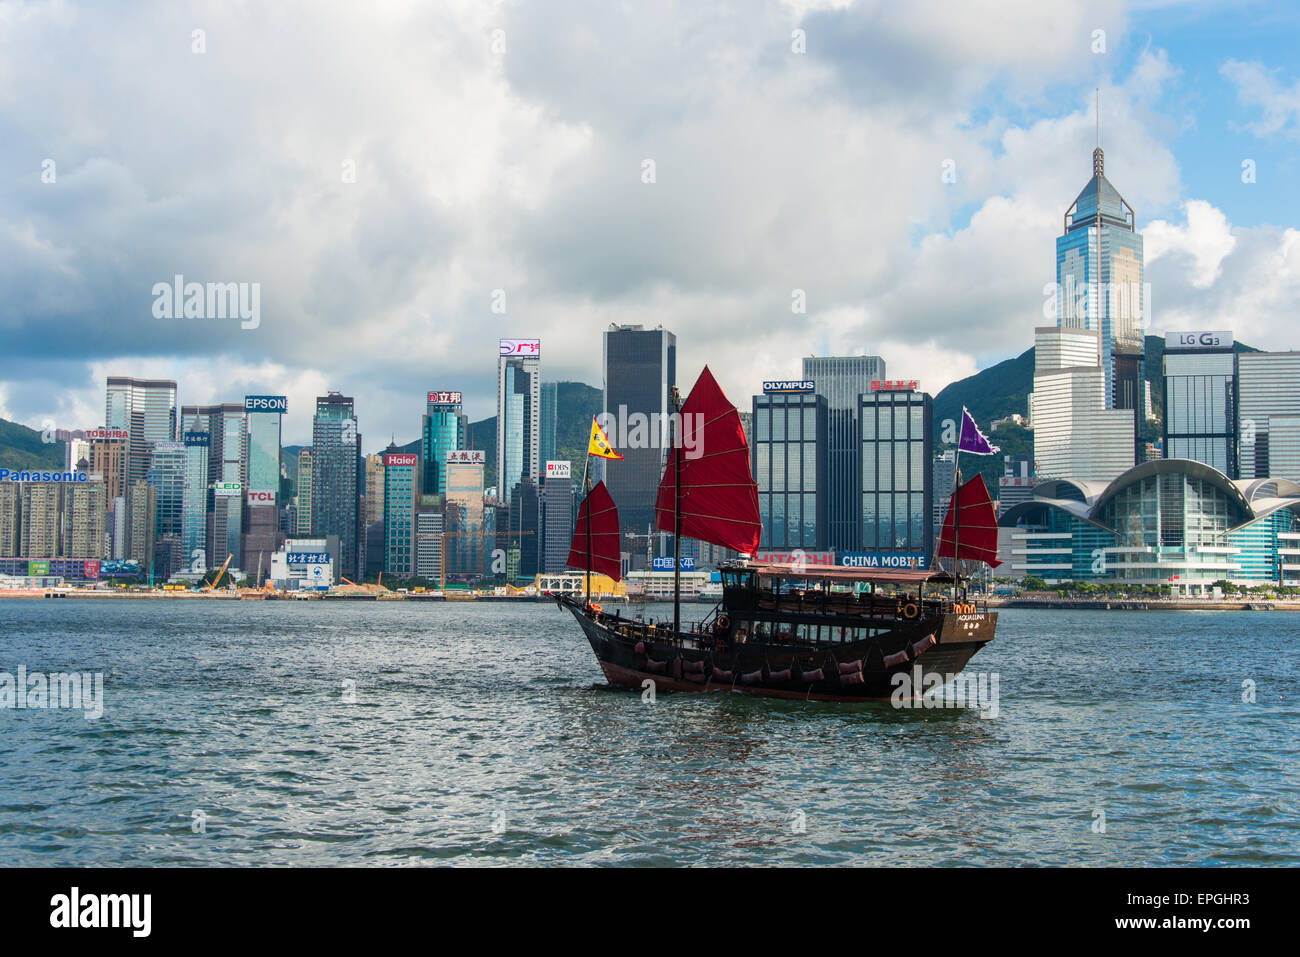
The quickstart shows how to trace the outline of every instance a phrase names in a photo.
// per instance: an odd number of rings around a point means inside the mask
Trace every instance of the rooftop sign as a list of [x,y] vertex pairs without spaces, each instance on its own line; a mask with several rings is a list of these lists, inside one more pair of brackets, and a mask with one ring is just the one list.
[[815,382],[811,380],[763,380],[763,394],[803,394],[815,392]]
[[1232,350],[1234,343],[1233,331],[1227,330],[1222,331],[1180,332],[1167,333],[1166,338],[1166,350]]

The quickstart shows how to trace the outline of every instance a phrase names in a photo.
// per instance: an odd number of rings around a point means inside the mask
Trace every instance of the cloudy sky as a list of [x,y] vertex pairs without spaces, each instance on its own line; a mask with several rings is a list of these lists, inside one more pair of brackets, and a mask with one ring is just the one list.
[[[882,354],[892,376],[917,378],[928,392],[1031,346],[1064,212],[1090,175],[1098,87],[1108,176],[1135,208],[1146,243],[1154,331],[1227,328],[1259,348],[1300,348],[1300,158],[1300,14],[1268,3],[980,2],[579,2],[17,2],[0,2],[0,417],[73,429],[102,425],[106,375],[177,378],[184,404],[235,400],[247,393],[288,394],[285,444],[309,441],[313,397],[333,388],[355,396],[367,451],[415,438],[426,390],[463,390],[472,418],[493,414],[497,337],[541,337],[544,377],[601,384],[601,333],[611,322],[662,325],[677,333],[684,386],[706,361],[742,408],[763,378],[797,376],[803,354]],[[153,286],[181,274],[187,281],[260,283],[261,324],[249,330],[233,319],[157,318]],[[792,311],[795,289],[806,295],[806,313]]]

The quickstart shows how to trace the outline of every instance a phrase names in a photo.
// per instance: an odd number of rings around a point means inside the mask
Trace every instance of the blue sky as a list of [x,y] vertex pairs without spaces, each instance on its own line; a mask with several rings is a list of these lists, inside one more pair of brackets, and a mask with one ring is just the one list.
[[[758,0],[743,5],[677,0],[619,6],[596,0],[309,2],[238,6],[193,2],[0,2],[0,417],[71,428],[100,426],[106,375],[177,378],[183,404],[229,401],[245,394],[287,394],[286,443],[307,439],[313,398],[331,388],[356,396],[362,434],[380,444],[415,437],[425,391],[462,390],[472,418],[493,414],[497,337],[541,337],[543,377],[601,384],[600,334],[611,322],[663,325],[677,333],[684,384],[706,363],[740,406],[765,378],[797,377],[804,354],[882,354],[891,377],[916,378],[928,392],[1032,346],[1063,213],[1090,176],[1094,88],[1101,86],[1106,173],[1137,211],[1154,303],[1149,331],[1228,328],[1259,348],[1290,348],[1300,292],[1300,67],[1300,11],[1263,3],[1168,3],[914,0]],[[260,323],[157,316],[150,290],[179,273],[191,281],[259,284]],[[1241,183],[1241,162],[1255,160],[1257,183]],[[1106,30],[1106,53],[1092,53],[1094,30]],[[807,312],[791,311],[796,290],[806,295]]]

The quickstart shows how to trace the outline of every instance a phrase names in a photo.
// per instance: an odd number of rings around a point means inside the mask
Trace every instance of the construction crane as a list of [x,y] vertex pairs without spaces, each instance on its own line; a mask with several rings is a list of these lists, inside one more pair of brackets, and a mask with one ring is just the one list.
[[226,570],[233,558],[233,553],[227,555],[228,556],[213,581],[205,585],[202,590],[204,591],[213,590],[218,582],[221,580],[222,575],[226,573]]

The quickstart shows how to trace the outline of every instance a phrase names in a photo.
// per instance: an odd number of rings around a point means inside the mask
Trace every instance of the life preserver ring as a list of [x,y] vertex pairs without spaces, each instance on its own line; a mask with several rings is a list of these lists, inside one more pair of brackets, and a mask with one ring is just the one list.
[[731,623],[728,615],[722,614],[717,617],[714,624],[714,630],[715,634],[727,631],[729,628]]
[[919,609],[916,603],[912,602],[909,602],[902,607],[902,614],[904,618],[911,619],[917,618],[919,614]]
[[600,614],[602,610],[602,606],[598,603],[594,602],[589,602],[589,608],[592,614],[595,615]]

